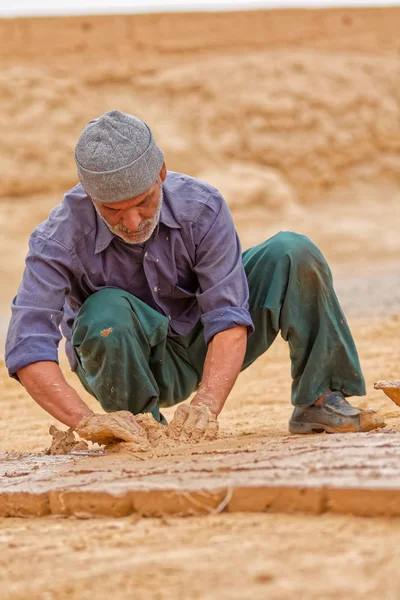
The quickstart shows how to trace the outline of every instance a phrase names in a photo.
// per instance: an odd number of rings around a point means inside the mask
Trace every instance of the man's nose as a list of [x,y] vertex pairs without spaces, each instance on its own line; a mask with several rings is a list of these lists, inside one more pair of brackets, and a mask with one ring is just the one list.
[[141,218],[136,209],[132,209],[127,211],[126,211],[124,215],[123,216],[123,224],[128,230],[135,232],[138,227],[142,219]]

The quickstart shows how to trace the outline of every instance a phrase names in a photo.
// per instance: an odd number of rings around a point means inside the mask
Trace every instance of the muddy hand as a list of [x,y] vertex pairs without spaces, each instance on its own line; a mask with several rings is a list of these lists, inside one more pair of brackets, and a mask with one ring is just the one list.
[[84,417],[75,430],[80,437],[99,444],[109,444],[122,441],[141,443],[147,438],[143,429],[137,423],[132,413],[128,411],[119,411],[109,414],[95,414]]
[[217,438],[219,426],[216,416],[211,412],[207,406],[199,404],[195,405],[191,404],[183,404],[178,407],[172,420],[168,427],[167,432],[168,436],[177,440],[189,440],[193,442],[197,442],[201,440],[209,440]]

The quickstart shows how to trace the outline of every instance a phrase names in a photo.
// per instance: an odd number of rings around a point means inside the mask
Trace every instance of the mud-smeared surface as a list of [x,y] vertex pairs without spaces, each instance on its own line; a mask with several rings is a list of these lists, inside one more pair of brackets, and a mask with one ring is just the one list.
[[0,473],[4,481],[0,494],[0,516],[17,516],[72,515],[76,514],[121,516],[136,513],[145,516],[203,514],[227,511],[265,512],[348,513],[366,516],[400,516],[400,465],[398,458],[400,451],[400,436],[386,431],[365,434],[312,436],[308,437],[287,436],[281,439],[249,442],[210,442],[194,446],[169,448],[168,456],[158,457],[143,454],[123,453],[104,455],[100,452],[91,456],[39,457],[34,455],[4,456],[0,459]]

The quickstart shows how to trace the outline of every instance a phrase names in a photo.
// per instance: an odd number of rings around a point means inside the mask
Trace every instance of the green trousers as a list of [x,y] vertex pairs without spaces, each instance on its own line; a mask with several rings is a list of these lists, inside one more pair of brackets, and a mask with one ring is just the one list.
[[[250,290],[249,308],[256,331],[249,337],[242,369],[246,368],[269,348],[279,333],[289,344],[292,381],[292,405],[297,406],[309,406],[328,390],[339,390],[350,396],[365,395],[365,385],[353,339],[333,288],[330,270],[321,252],[307,237],[289,232],[283,232],[244,252],[242,259]],[[151,411],[157,419],[160,406],[170,406],[185,400],[199,386],[207,350],[204,339],[202,326],[200,321],[187,336],[168,337],[168,318],[125,291],[113,288],[106,288],[90,296],[82,306],[74,322],[72,342],[78,361],[77,374],[87,391],[96,397],[105,411],[129,410],[134,414]]]

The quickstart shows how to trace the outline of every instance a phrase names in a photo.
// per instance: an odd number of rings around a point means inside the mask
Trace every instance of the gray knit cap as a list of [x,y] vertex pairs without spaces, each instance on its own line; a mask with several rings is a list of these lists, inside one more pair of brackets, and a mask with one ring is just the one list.
[[157,179],[164,161],[164,156],[147,124],[135,117],[116,110],[113,110],[89,122],[81,134],[75,149],[75,158],[79,180],[87,193],[97,201],[110,203],[126,200],[137,196],[145,192]]

